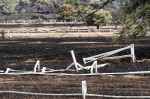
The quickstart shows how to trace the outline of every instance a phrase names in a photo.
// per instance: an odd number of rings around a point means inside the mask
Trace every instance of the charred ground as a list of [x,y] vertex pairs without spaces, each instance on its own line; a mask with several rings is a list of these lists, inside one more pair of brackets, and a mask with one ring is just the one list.
[[[74,50],[77,60],[79,63],[83,64],[82,58],[117,49],[135,43],[135,54],[137,59],[150,58],[150,37],[147,37],[119,43],[113,43],[110,38],[97,37],[93,38],[57,38],[35,39],[0,39],[0,62],[1,64],[0,69],[5,70],[6,68],[10,68],[20,70],[33,70],[36,60],[41,60],[41,66],[43,67],[45,66],[49,68],[59,69],[66,68],[72,61],[70,50]],[[11,90],[35,92],[66,93],[74,93],[81,92],[81,80],[87,80],[88,88],[88,93],[108,94],[123,95],[150,95],[149,91],[150,85],[150,80],[148,75],[140,75],[136,76],[132,75],[126,76],[128,75],[122,76],[81,76],[82,77],[74,76],[39,76],[35,75],[29,76],[31,75],[13,76],[5,76],[1,75],[0,78],[1,87],[0,88],[2,90]],[[131,59],[120,59],[122,60],[102,61],[98,61],[98,63],[104,63],[108,62],[110,65],[103,68],[99,69],[99,72],[120,72],[131,71],[150,70],[150,62],[138,63],[132,63]],[[4,98],[8,98],[13,97],[17,98],[24,97],[23,95],[9,94],[2,94],[1,97]],[[54,97],[32,96],[26,96],[29,98],[40,98],[38,99],[45,98],[65,98],[63,97]],[[130,50],[127,50],[117,54],[120,55],[130,53]],[[77,99],[81,97],[64,97],[70,99],[70,98]]]

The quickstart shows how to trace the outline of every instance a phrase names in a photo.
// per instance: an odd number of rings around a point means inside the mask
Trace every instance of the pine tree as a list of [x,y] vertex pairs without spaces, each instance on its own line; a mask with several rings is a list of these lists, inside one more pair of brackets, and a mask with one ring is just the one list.
[[[130,0],[130,2],[126,2],[123,6],[123,10],[121,14],[121,18],[120,22],[121,22],[123,27],[121,31],[120,32],[120,39],[125,37],[126,38],[134,38],[142,36],[145,36],[148,32],[150,24],[150,0]],[[138,22],[137,22],[138,20],[142,20]]]

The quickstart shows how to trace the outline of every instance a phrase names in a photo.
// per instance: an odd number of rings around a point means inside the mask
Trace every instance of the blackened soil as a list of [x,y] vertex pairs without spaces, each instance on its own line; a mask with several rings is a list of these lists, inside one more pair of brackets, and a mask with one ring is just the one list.
[[[131,44],[135,44],[135,55],[138,60],[143,59],[150,59],[150,37],[147,37],[119,43],[112,43],[111,38],[103,38],[97,37],[99,38],[58,38],[36,39],[4,39],[0,40],[0,69],[5,70],[6,68],[10,68],[20,70],[33,70],[36,60],[41,60],[41,67],[46,67],[56,69],[63,69],[73,62],[69,51],[74,50],[76,57],[78,62],[84,65],[82,58],[87,57],[98,54],[113,50],[127,46]],[[38,75],[32,76],[28,75],[16,76],[6,76],[0,75],[0,81],[1,85],[0,90],[21,91],[35,92],[58,93],[76,93],[81,92],[81,80],[87,80],[88,86],[88,93],[124,95],[150,95],[149,90],[150,86],[149,82],[150,80],[148,75],[141,75],[128,77],[120,76],[80,76],[82,77],[74,76],[36,76]],[[110,66],[102,67],[104,68],[99,69],[99,72],[120,72],[131,71],[150,70],[150,62],[137,63],[133,63],[131,59],[127,57],[127,59],[116,60],[106,61],[98,61],[99,64],[104,63],[110,63]],[[78,99],[81,97],[57,97],[35,96],[28,96],[12,94],[2,94],[1,97],[6,98],[14,97],[19,99],[25,97],[33,99],[45,99],[49,98],[54,99],[60,99],[64,98],[73,99]],[[131,50],[127,50],[115,55],[120,55],[129,54]],[[86,72],[82,71],[78,73]],[[90,97],[87,98],[90,99]]]
[[[0,40],[0,62],[1,64],[0,69],[4,70],[5,68],[9,68],[23,70],[33,70],[34,65],[37,59],[41,61],[41,67],[45,66],[49,68],[58,69],[66,68],[68,65],[72,63],[71,52],[69,51],[74,50],[77,60],[77,61],[83,65],[83,59],[81,58],[87,57],[98,54],[113,50],[130,45],[131,44],[135,44],[135,53],[136,57],[138,60],[147,58],[146,59],[150,58],[150,41],[148,37],[147,38],[135,39],[136,40],[120,43],[112,43],[110,38],[102,38],[98,37],[100,38],[60,38],[40,39],[8,39]],[[105,63],[107,62],[111,64],[111,65],[100,69],[100,72],[118,72],[129,71],[146,70],[150,70],[148,62],[140,63],[132,63],[132,61],[129,57],[125,59],[108,61],[98,61],[100,65],[100,63]],[[131,50],[126,50],[115,55],[122,55],[129,54]]]
[[[89,94],[116,95],[122,95],[126,96],[127,95],[141,96],[146,96],[150,95],[150,77],[147,75],[139,75],[133,76],[135,75],[115,76],[69,76],[42,76],[30,75],[10,76],[2,76],[1,74],[0,79],[0,81],[1,85],[0,90],[19,91],[24,92],[46,93],[65,93],[63,94],[70,93],[81,93],[81,82],[82,80],[86,80],[87,81],[88,91]],[[3,99],[13,99],[11,98],[17,99],[21,99],[19,98],[26,99],[83,99],[80,97],[64,97],[50,96],[41,96],[13,94],[0,94],[0,98]],[[89,97],[86,99],[100,99],[102,98],[93,97]]]

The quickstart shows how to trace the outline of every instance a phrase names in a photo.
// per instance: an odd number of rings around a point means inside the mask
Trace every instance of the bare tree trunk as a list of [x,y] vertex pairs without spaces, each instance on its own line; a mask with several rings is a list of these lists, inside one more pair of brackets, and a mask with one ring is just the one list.
[[97,29],[99,29],[99,25],[97,25]]
[[38,6],[37,11],[39,13],[40,8]]
[[4,39],[5,37],[5,32],[3,31],[1,31],[1,38]]

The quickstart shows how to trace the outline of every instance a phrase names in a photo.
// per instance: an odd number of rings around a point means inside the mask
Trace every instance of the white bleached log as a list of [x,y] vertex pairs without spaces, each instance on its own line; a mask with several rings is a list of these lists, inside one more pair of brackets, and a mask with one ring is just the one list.
[[[10,93],[17,94],[28,95],[43,96],[82,96],[82,94],[80,93],[76,93],[64,94],[50,93],[39,93],[27,92],[15,91],[11,91],[3,90],[5,91],[0,91],[1,95],[3,93]],[[134,99],[132,98],[137,99],[150,99],[150,96],[124,96],[118,95],[120,96],[112,95],[106,95],[94,94],[90,94],[86,93],[86,96],[90,97],[94,97],[109,98],[115,98],[122,99],[120,98],[125,99]]]
[[70,71],[74,71],[76,70],[68,69],[59,69],[57,70],[44,67],[40,70],[42,70],[42,73],[46,73],[57,72]]
[[[131,57],[133,61],[133,62],[137,62],[136,61],[134,50],[134,44],[132,44],[126,47],[115,50],[104,53],[92,56],[91,57],[83,58],[83,61],[85,64],[99,59],[106,58],[109,56],[113,55],[119,52],[129,49],[131,50]],[[120,55],[120,58],[126,57],[127,56],[123,56],[121,57]],[[111,58],[113,58],[112,56]],[[119,56],[118,57],[119,59]]]
[[75,63],[71,63],[66,69],[67,70],[71,68],[74,64]]
[[74,53],[73,49],[72,51],[71,49],[71,53],[75,67],[77,72],[78,72],[78,68],[76,59]]
[[100,60],[108,60],[119,59],[124,58],[131,57],[133,56],[129,54],[129,55],[116,56],[112,57],[107,57],[99,59]]
[[[93,68],[97,68],[95,67],[100,68],[111,64],[108,63],[104,63],[106,64],[100,64],[93,67]],[[87,67],[78,68],[78,70],[84,70],[82,69],[89,70],[91,69],[91,66],[85,66]]]
[[69,69],[74,65],[77,72],[78,72],[79,68],[78,70],[78,67],[83,68],[83,66],[76,61],[75,55],[73,50],[71,50],[71,54],[73,61],[74,62],[70,64],[66,69],[67,71]]
[[77,72],[79,71],[77,70],[83,70],[83,69],[87,70],[91,69],[91,74],[93,72],[93,68],[94,68],[96,73],[97,73],[97,68],[100,68],[105,66],[109,64],[108,63],[104,64],[97,65],[97,61],[96,61],[91,65],[93,66],[86,66],[84,67],[76,61],[75,55],[73,50],[71,50],[72,60],[73,58],[73,63],[70,64],[66,69],[66,70],[70,69],[74,64]]
[[9,73],[11,70],[11,72],[20,71],[18,70],[12,70],[14,69],[7,68],[5,72],[5,73]]

